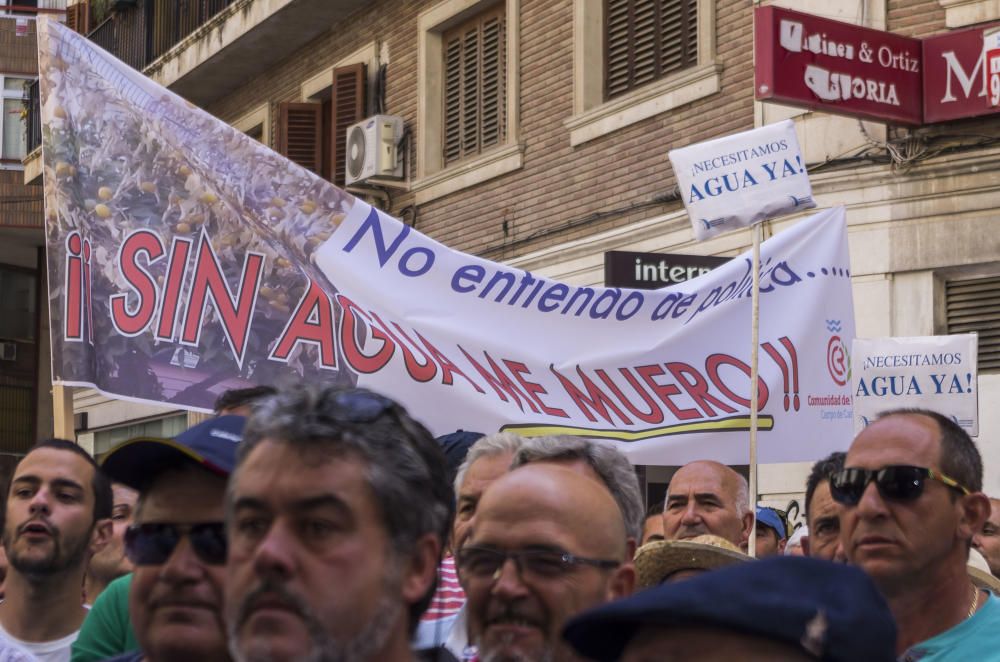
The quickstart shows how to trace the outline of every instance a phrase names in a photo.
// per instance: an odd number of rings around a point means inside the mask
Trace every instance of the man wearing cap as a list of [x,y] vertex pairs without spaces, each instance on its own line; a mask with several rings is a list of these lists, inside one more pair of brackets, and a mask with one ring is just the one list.
[[111,485],[89,455],[73,442],[55,439],[39,443],[20,460],[13,473],[7,494],[3,534],[3,544],[9,560],[4,599],[0,606],[0,637],[6,637],[44,662],[61,662],[70,660],[70,650],[86,614],[82,599],[82,589],[87,563],[92,554],[104,546],[110,537]]
[[224,524],[224,499],[227,475],[232,471],[245,420],[239,416],[222,416],[198,424],[173,439],[134,438],[111,450],[102,465],[108,476],[137,490],[140,495],[135,520],[126,533],[126,551],[134,566],[129,596],[129,614],[141,650],[120,656],[117,660],[157,662],[164,660],[225,660],[229,658],[222,616],[226,548]]
[[772,508],[758,506],[756,510],[756,520],[757,520],[755,553],[757,558],[779,555],[783,553],[787,539],[784,522],[778,513]]
[[822,660],[828,662],[894,662],[895,630],[891,613],[870,579],[857,568],[801,557],[776,557],[750,563],[739,563],[680,582],[665,584],[595,609],[570,621],[564,636],[582,657],[599,662],[687,661],[712,662],[754,662]]
[[855,438],[845,460],[845,468],[830,478],[831,495],[841,505],[841,538],[848,561],[867,571],[886,598],[899,628],[897,651],[903,660],[961,660],[994,659],[1000,647],[1000,600],[975,586],[968,575],[967,564],[974,535],[980,531],[989,513],[989,500],[982,492],[982,464],[978,449],[964,430],[946,416],[926,410],[894,410],[881,415]]
[[260,403],[251,416],[227,497],[227,527],[229,542],[226,589],[226,610],[230,649],[239,661],[343,660],[391,662],[416,659],[409,642],[434,591],[434,581],[454,509],[454,493],[448,482],[444,456],[431,434],[394,401],[364,389],[310,388],[284,391]]
[[838,562],[845,562],[844,549],[840,539],[840,509],[830,494],[830,477],[843,469],[846,454],[842,452],[834,452],[825,458],[816,462],[813,466],[806,483],[805,510],[808,532],[802,539],[802,546],[804,554],[811,557]]
[[559,637],[566,619],[590,607],[632,593],[636,573],[627,552],[627,536],[621,510],[610,494],[596,480],[558,463],[538,462],[519,467],[497,479],[483,494],[468,541],[456,555],[460,578],[466,591],[470,639],[479,648],[479,660],[551,660],[555,662],[576,659]]
[[747,480],[728,466],[712,461],[694,461],[680,468],[671,479],[668,489],[663,516],[665,539],[670,540],[686,539],[705,534],[712,534],[723,538],[742,549],[746,549],[755,516],[749,505]]

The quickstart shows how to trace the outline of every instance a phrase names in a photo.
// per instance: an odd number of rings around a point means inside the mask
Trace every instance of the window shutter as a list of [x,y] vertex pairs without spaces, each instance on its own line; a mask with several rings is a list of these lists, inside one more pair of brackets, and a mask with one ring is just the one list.
[[331,167],[333,183],[341,187],[345,186],[346,160],[346,140],[347,128],[365,118],[366,100],[366,66],[360,63],[355,65],[335,69],[333,73],[332,99],[330,124],[331,128],[330,135],[332,142],[330,147],[333,163]]
[[605,98],[610,99],[678,70],[697,63],[697,0],[605,0]]
[[89,2],[85,1],[66,7],[66,25],[71,29],[81,34],[87,35],[89,31]]
[[443,35],[444,50],[443,151],[445,165],[462,158],[479,154],[485,149],[504,143],[506,138],[506,40],[504,5],[474,18]]
[[1000,276],[949,280],[946,284],[946,300],[947,334],[978,332],[978,368],[980,372],[987,370],[994,371],[1000,370]]
[[278,152],[299,165],[316,173],[320,172],[322,161],[321,136],[321,105],[313,103],[279,103]]

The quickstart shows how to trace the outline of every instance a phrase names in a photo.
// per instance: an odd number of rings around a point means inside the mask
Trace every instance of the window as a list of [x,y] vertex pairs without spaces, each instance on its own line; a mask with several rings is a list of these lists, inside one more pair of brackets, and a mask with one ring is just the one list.
[[93,431],[93,456],[101,458],[117,445],[129,439],[137,437],[172,438],[188,429],[187,414],[182,413],[172,415],[162,418],[150,420],[99,430]]
[[0,86],[2,86],[2,113],[0,113],[0,161],[17,166],[26,155],[27,136],[25,120],[23,119],[24,101],[27,86],[34,79],[23,77],[8,76],[0,73]]
[[978,371],[1000,371],[1000,276],[980,277],[952,278],[945,283],[946,316],[947,324],[946,333],[951,334],[976,332],[978,336]]
[[443,146],[445,166],[467,157],[478,155],[487,149],[503,144],[506,128],[504,120],[506,101],[504,73],[506,69],[505,26],[505,9],[500,6],[444,33],[442,38],[444,54],[443,67],[445,75],[443,102],[444,125]]
[[36,277],[35,272],[0,266],[0,339],[30,341],[34,340],[35,336],[37,294],[36,289]]
[[570,131],[570,143],[575,146],[716,93],[721,89],[721,65],[716,63],[715,0],[574,0],[574,92],[573,115],[563,123]]
[[410,185],[418,205],[522,168],[524,147],[519,143],[519,32],[520,0],[444,0],[421,13],[418,19],[418,56],[417,179]]
[[673,72],[694,65],[697,61],[697,0],[605,0],[605,32],[604,37],[605,99],[612,99]]

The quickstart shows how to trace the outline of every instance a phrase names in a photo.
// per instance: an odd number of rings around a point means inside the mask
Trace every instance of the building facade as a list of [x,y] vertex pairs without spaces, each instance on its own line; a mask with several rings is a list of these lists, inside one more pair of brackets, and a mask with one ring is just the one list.
[[[88,10],[69,7],[70,21],[108,50],[211,113],[453,248],[580,285],[602,284],[604,252],[622,250],[733,256],[750,247],[750,233],[737,232],[696,244],[677,192],[667,153],[675,148],[787,118],[794,119],[819,206],[847,205],[858,336],[865,337],[944,334],[974,330],[980,332],[980,437],[990,491],[1000,494],[1000,412],[989,404],[1000,396],[1000,237],[990,230],[1000,199],[1000,125],[996,115],[907,128],[754,101],[754,6],[772,4],[918,38],[1000,22],[1000,6],[989,0],[791,0],[750,3],[732,0],[137,0],[106,12],[99,24],[88,24]],[[400,177],[356,177],[347,128],[373,115],[401,116],[404,129],[392,138],[402,152]],[[760,488],[765,500],[780,506],[802,491],[808,464],[761,466]],[[87,390],[75,393],[75,411],[90,413],[86,435],[96,436],[115,428],[115,405]],[[956,94],[977,95],[982,91],[974,65],[945,69]],[[674,471],[668,461],[645,470],[649,484],[663,484]],[[766,238],[793,219],[765,223]],[[150,408],[148,421],[176,417]],[[27,180],[37,179],[38,168],[29,158]]]

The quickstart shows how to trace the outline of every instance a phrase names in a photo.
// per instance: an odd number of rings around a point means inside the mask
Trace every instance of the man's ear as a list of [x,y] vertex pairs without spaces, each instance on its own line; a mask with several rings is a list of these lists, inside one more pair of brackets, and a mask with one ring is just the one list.
[[960,497],[960,516],[958,534],[961,539],[971,542],[974,536],[980,533],[991,512],[991,505],[988,497],[980,492],[970,494]]
[[742,543],[748,543],[753,527],[755,516],[753,512],[748,512],[743,515],[742,521],[743,527],[742,532]]
[[805,556],[810,556],[809,541],[809,536],[802,536],[800,539],[804,557]]
[[608,587],[607,596],[609,600],[613,600],[631,595],[635,589],[636,579],[636,573],[634,563],[630,562],[625,562],[613,571]]
[[432,533],[427,533],[420,537],[415,543],[411,552],[407,556],[403,570],[401,589],[402,596],[407,604],[416,603],[428,593],[435,580],[441,556],[442,546],[438,537]]
[[89,548],[91,555],[95,554],[108,545],[111,541],[113,534],[112,520],[108,518],[96,520],[92,530]]

